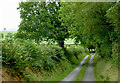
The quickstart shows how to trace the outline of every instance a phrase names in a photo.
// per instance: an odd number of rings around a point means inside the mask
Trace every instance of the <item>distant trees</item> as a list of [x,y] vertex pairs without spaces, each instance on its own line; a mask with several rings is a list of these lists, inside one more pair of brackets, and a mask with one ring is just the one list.
[[3,28],[4,31],[6,31],[6,28]]

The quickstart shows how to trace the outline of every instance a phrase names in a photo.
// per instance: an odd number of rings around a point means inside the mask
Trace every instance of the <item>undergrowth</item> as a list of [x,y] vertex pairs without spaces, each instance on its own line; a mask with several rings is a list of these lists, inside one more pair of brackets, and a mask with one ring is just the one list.
[[[65,57],[64,52],[61,47],[53,45],[40,45],[28,40],[18,39],[7,39],[2,41],[2,64],[4,68],[7,68],[7,70],[6,72],[13,78],[18,77],[18,80],[34,81],[49,80],[53,79],[53,81],[55,77],[50,77],[53,76],[56,71],[58,73],[56,74],[62,73],[68,70],[70,72],[74,67],[74,66],[78,65],[80,61],[85,55],[85,49],[80,46],[71,46],[67,48],[67,54]],[[60,80],[60,78],[62,79],[66,74],[57,78],[56,80]],[[8,79],[7,81],[9,81]]]

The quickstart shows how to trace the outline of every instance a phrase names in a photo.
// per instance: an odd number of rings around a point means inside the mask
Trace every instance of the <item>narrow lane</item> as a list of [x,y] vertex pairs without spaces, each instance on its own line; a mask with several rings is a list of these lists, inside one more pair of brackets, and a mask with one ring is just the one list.
[[85,62],[86,60],[89,56],[88,54],[80,63],[69,75],[62,80],[61,81],[61,82],[58,83],[64,83],[62,81],[66,81],[71,82],[69,81],[74,81],[82,68],[82,66]]
[[85,75],[83,79],[83,81],[95,81],[94,72],[93,59],[94,61],[94,55],[92,55],[88,63],[88,65]]

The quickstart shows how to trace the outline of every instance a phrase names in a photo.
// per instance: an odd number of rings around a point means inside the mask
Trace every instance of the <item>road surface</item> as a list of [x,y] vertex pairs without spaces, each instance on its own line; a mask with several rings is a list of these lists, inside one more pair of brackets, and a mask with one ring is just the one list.
[[94,61],[94,55],[92,55],[88,63],[88,66],[86,70],[85,77],[84,75],[83,81],[95,81],[94,72],[93,59]]
[[[70,81],[74,81],[82,68],[82,67],[86,60],[89,56],[88,54],[80,63],[69,75],[62,80],[60,81],[68,81],[69,82]],[[62,82],[61,82],[59,83],[64,83]]]

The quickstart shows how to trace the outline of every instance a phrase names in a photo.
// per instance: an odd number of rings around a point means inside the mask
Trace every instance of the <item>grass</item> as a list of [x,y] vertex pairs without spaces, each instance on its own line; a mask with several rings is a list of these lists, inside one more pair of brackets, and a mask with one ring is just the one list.
[[118,81],[118,66],[112,63],[112,59],[106,60],[105,58],[103,59],[98,55],[97,55],[93,58],[95,58],[94,63],[94,68],[96,81]]
[[72,72],[72,71],[76,66],[75,65],[71,65],[65,72],[59,72],[62,70],[58,70],[60,71],[56,73],[55,71],[52,76],[48,78],[48,76],[45,81],[59,81],[63,79],[65,77],[71,72]]
[[82,80],[84,77],[88,64],[88,63],[90,59],[91,55],[90,55],[85,62],[85,63],[82,68],[75,80],[76,81],[82,81]]
[[[77,63],[76,65],[71,65],[66,71],[61,73],[60,72],[57,73],[54,73],[51,77],[46,79],[47,81],[59,81],[62,80],[63,78],[66,77],[69,73],[73,71],[73,69],[78,65]],[[85,56],[85,55],[81,55],[81,57],[79,57],[79,62],[81,62]],[[63,63],[64,64],[64,63]],[[60,71],[60,70],[59,71]]]

